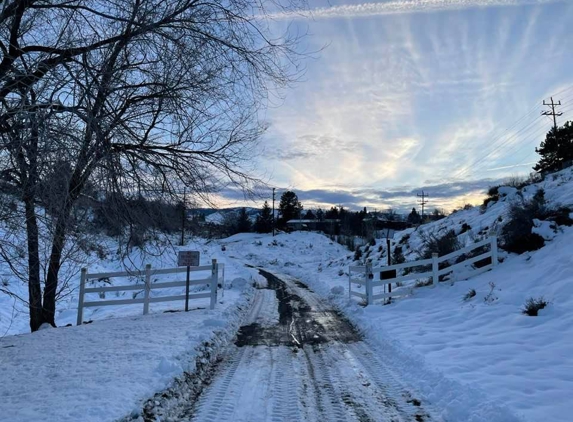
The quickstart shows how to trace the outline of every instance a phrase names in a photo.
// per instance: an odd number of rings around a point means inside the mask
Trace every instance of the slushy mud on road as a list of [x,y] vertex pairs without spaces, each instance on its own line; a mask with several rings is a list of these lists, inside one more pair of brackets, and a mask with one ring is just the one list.
[[[271,346],[291,346],[301,348],[305,345],[314,345],[337,341],[343,343],[361,342],[362,338],[350,323],[340,315],[339,311],[313,309],[306,301],[297,294],[287,289],[286,283],[271,273],[261,270],[261,274],[267,279],[267,289],[275,291],[278,308],[279,319],[278,323],[266,327],[256,322],[243,326],[239,331],[236,343],[237,347],[266,345]],[[305,285],[299,282],[296,286],[308,290]]]

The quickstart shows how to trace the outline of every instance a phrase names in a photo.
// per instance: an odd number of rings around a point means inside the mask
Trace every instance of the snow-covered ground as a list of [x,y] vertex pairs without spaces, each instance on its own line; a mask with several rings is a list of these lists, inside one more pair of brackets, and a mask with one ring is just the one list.
[[[387,354],[403,371],[402,376],[417,385],[428,400],[443,407],[445,420],[491,420],[487,412],[488,406],[495,405],[505,407],[526,421],[570,421],[571,393],[573,389],[573,256],[573,227],[559,227],[542,249],[520,255],[501,253],[504,262],[493,270],[468,280],[413,289],[413,295],[385,306],[380,303],[363,309],[348,300],[348,267],[354,256],[341,246],[318,234],[308,233],[261,237],[257,235],[233,237],[226,240],[227,254],[257,265],[295,276],[338,304],[368,336],[376,338]],[[501,189],[508,194],[481,212],[478,207],[456,213],[446,219],[397,234],[396,244],[407,234],[409,239],[403,243],[407,259],[414,259],[422,246],[420,231],[439,234],[452,229],[459,234],[464,223],[470,226],[470,230],[459,235],[460,242],[469,244],[493,230],[498,232],[507,217],[508,204],[519,199],[517,189]],[[525,198],[532,196],[542,187],[550,205],[573,205],[573,172],[568,169],[538,184],[523,188],[522,193]],[[529,297],[538,298],[542,297],[550,303],[536,318],[524,315],[521,310]],[[386,262],[385,251],[378,252],[381,243],[371,248],[374,264]],[[462,299],[472,289],[476,289],[476,296],[466,301]]]
[[[549,239],[541,250],[520,255],[502,253],[503,262],[493,270],[468,280],[413,289],[411,295],[387,305],[377,304],[364,308],[348,298],[348,265],[355,264],[352,253],[323,235],[312,233],[297,233],[276,235],[241,234],[219,241],[198,241],[186,248],[202,251],[202,264],[215,258],[226,264],[226,279],[257,277],[254,270],[243,267],[244,263],[263,267],[273,272],[292,276],[309,285],[313,290],[339,307],[373,344],[403,382],[414,387],[425,404],[429,403],[444,421],[475,422],[520,420],[527,421],[569,421],[573,374],[573,257],[571,251],[573,228],[563,227],[547,231],[548,225],[540,221],[538,230]],[[230,340],[252,297],[251,287],[239,288],[242,283],[235,283],[213,311],[198,309],[189,313],[163,314],[164,308],[152,307],[152,315],[142,317],[140,306],[93,309],[85,317],[95,321],[86,326],[44,330],[33,334],[6,336],[0,339],[0,398],[0,416],[9,421],[52,420],[112,420],[140,410],[143,401],[171,384],[176,376],[194,369],[195,359],[203,356],[208,341],[217,349]],[[454,229],[461,243],[469,244],[493,231],[498,232],[507,219],[509,204],[521,195],[528,199],[541,187],[551,205],[573,205],[573,174],[570,168],[520,192],[504,187],[501,200],[490,204],[484,212],[477,208],[460,211],[443,220],[397,234],[394,243],[402,245],[406,259],[415,259],[423,243],[422,233],[441,234]],[[19,314],[12,318],[10,300],[1,295],[1,325],[10,316],[9,333],[27,331],[27,319]],[[68,296],[60,305],[58,324],[63,325],[76,319],[77,289],[72,285]],[[159,258],[131,256],[135,267],[150,262],[155,268],[173,266],[176,254],[173,250]],[[550,303],[537,317],[526,316],[521,311],[526,299],[542,297]],[[370,253],[364,253],[375,264],[385,262],[384,242],[369,247]],[[90,271],[121,269],[121,264],[112,259],[90,266]],[[477,295],[467,300],[462,299],[471,288]]]
[[239,309],[247,308],[250,292],[246,292],[242,297],[236,292],[237,300],[219,304],[215,310],[209,310],[127,317],[97,321],[88,325],[55,329],[51,328],[32,334],[5,337],[0,342],[0,363],[2,367],[0,374],[0,420],[14,422],[48,421],[91,422],[111,421],[141,410],[143,401],[171,385],[174,378],[195,370],[196,358],[209,359],[235,335],[241,316]]

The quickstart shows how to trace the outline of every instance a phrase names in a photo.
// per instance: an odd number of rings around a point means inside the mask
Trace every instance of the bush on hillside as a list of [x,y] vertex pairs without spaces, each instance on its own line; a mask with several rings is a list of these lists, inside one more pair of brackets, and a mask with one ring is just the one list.
[[475,289],[471,289],[464,295],[463,300],[466,301],[467,301],[476,296],[476,294],[477,294]]
[[461,245],[454,231],[450,229],[447,233],[440,237],[432,233],[428,234],[422,233],[420,235],[423,242],[422,250],[419,254],[421,259],[427,259],[432,258],[432,254],[436,253],[440,256],[446,255],[460,249]]
[[498,201],[500,197],[499,192],[499,187],[501,187],[501,185],[497,185],[497,186],[490,187],[488,190],[486,199],[483,202],[482,207],[481,205],[481,210],[484,211],[488,208],[487,207],[490,202],[496,202]]
[[507,186],[513,187],[519,190],[531,183],[530,182],[529,178],[524,176],[515,175],[508,178],[505,184]]
[[400,239],[399,244],[404,244],[408,243],[408,242],[410,238],[410,234],[407,234],[405,235]]
[[547,207],[544,195],[544,191],[540,188],[530,201],[515,202],[510,205],[509,212],[509,222],[503,227],[501,236],[502,240],[502,247],[507,251],[520,254],[529,251],[537,250],[544,246],[544,239],[536,233],[532,233],[533,223],[533,219],[544,219],[548,217],[550,213]]
[[531,316],[538,316],[538,311],[545,308],[548,304],[543,297],[536,299],[530,297],[526,302],[523,309],[522,308],[522,313]]
[[392,254],[392,257],[391,261],[393,265],[396,264],[401,264],[405,262],[405,258],[403,254],[402,247],[400,246],[396,246]]
[[471,226],[469,224],[465,223],[463,223],[461,227],[460,234],[462,234],[471,230]]
[[361,259],[362,255],[362,251],[359,245],[358,247],[357,245],[354,256],[354,261],[357,261]]
[[571,219],[570,215],[572,211],[569,207],[560,207],[550,213],[551,215],[547,219],[554,221],[558,225],[573,226],[573,219]]

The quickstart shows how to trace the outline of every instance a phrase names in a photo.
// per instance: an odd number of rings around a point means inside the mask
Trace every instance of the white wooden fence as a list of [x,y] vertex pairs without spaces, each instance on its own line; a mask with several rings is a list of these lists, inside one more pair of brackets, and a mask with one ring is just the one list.
[[[77,325],[81,325],[83,320],[83,308],[134,304],[143,304],[143,315],[148,314],[150,303],[173,301],[185,301],[185,310],[190,299],[210,298],[210,309],[214,309],[217,299],[217,286],[220,281],[224,287],[224,264],[220,264],[214,259],[210,265],[191,267],[182,267],[163,269],[152,269],[151,265],[147,264],[144,271],[109,272],[105,273],[88,273],[87,268],[82,268],[81,273]],[[120,285],[101,287],[86,287],[86,283],[90,280],[110,279],[115,277],[137,277],[144,278],[144,284]],[[98,293],[103,296],[108,292],[135,291],[143,289],[143,298],[85,301],[85,295],[91,293]],[[150,297],[151,290],[168,288],[185,287],[186,291],[184,295]],[[186,279],[182,281],[151,282],[153,275],[186,274]],[[195,285],[209,286],[209,292],[189,294],[189,288]],[[210,271],[210,276],[200,279],[190,279],[191,273]]]
[[[464,279],[475,276],[491,269],[498,263],[497,236],[491,237],[441,257],[434,253],[430,259],[413,261],[395,265],[378,267],[374,268],[370,265],[349,267],[349,298],[355,296],[364,300],[368,306],[378,299],[394,298],[408,295],[412,289],[403,288],[390,292],[392,285],[397,283],[402,284],[407,281],[431,279],[434,286],[438,285],[440,276],[450,274],[450,280],[455,280],[459,274],[469,266],[491,257],[491,263],[464,273]],[[453,264],[449,262],[478,248],[486,247],[490,246],[488,251],[479,255],[464,259]],[[410,271],[417,267],[429,267],[425,272],[411,272],[405,275],[399,275],[400,270],[410,269]],[[359,285],[365,287],[362,292],[352,290],[352,285]],[[385,287],[383,292],[373,290],[378,287]],[[385,272],[385,279],[381,280],[381,272]],[[393,278],[391,271],[396,272]],[[376,279],[373,274],[378,274]],[[388,285],[388,292],[385,291]]]

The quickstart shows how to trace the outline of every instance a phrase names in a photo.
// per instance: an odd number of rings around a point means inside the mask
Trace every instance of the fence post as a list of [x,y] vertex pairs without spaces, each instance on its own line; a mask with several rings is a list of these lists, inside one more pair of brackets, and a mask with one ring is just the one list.
[[212,259],[212,271],[211,284],[210,309],[214,309],[216,304],[217,296],[218,274],[218,266],[217,261],[216,259]]
[[83,321],[83,310],[84,296],[85,286],[87,275],[87,268],[82,268],[81,271],[80,285],[79,296],[78,312],[77,321],[77,325],[81,325]]
[[223,266],[222,271],[222,296],[224,299],[225,287],[225,266]]
[[438,254],[433,252],[432,257],[432,283],[434,286],[438,286],[439,282],[439,271]]
[[498,265],[498,254],[497,241],[497,237],[498,236],[494,235],[490,237],[491,252],[492,260],[492,266],[494,266]]
[[373,280],[372,265],[370,264],[366,264],[365,268],[366,290],[367,301],[367,305],[369,305],[373,304],[373,288],[372,284]]
[[352,287],[351,282],[352,275],[351,274],[351,269],[349,265],[348,277],[349,295],[349,299],[350,301],[352,297],[351,292]]
[[146,315],[149,313],[149,301],[151,282],[151,264],[147,264],[145,268],[145,279],[144,300],[144,305],[143,314]]

